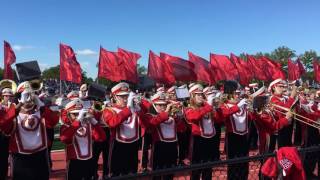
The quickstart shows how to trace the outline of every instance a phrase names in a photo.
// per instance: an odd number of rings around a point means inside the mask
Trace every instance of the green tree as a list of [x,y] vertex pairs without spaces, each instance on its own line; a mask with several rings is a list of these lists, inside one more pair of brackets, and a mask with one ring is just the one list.
[[147,74],[147,70],[146,67],[139,64],[137,64],[137,67],[138,75],[142,76],[140,75],[146,75]]
[[313,70],[313,63],[312,63],[314,59],[317,59],[317,53],[313,50],[308,50],[310,51],[305,51],[305,53],[298,56],[298,57],[304,65],[306,70],[307,72],[308,70],[308,72]]
[[289,57],[290,59],[296,57],[295,51],[285,46],[281,46],[279,47],[273,51],[271,53],[271,57],[270,55],[271,59],[272,59],[281,63],[282,67],[286,70],[287,70],[287,65]]
[[56,65],[58,66],[51,67],[47,69],[45,69],[42,73],[42,78],[45,79],[53,78],[54,79],[60,79],[60,65]]

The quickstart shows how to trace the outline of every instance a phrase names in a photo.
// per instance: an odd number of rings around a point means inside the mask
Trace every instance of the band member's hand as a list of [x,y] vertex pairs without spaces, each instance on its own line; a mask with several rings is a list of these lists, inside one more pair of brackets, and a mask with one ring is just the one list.
[[31,96],[30,92],[26,91],[23,91],[21,94],[20,100],[19,98],[18,100],[19,102],[24,103],[30,100]]
[[213,101],[215,97],[214,96],[213,94],[212,94],[208,96],[207,98],[207,102],[211,107],[213,105]]
[[240,108],[248,104],[246,99],[244,99],[240,100],[240,102],[236,105]]
[[173,103],[171,103],[167,105],[165,112],[170,113],[171,109],[172,109]]
[[81,109],[77,118],[78,121],[82,121],[85,117],[88,112],[88,109]]
[[297,88],[298,87],[294,86],[293,85],[290,97],[292,98],[296,98],[295,97],[297,94]]
[[289,123],[290,124],[291,124],[293,115],[292,112],[288,111],[286,114],[286,119],[288,119]]
[[127,101],[127,107],[132,108],[133,108],[134,103],[133,99],[134,100],[135,93],[131,92],[130,91]]

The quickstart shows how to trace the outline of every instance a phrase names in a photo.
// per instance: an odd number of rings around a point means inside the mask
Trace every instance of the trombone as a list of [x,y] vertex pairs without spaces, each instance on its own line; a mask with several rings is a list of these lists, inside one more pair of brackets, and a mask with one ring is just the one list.
[[271,103],[268,104],[271,105],[273,107],[272,110],[282,114],[285,115],[287,111],[288,112],[290,111],[295,117],[294,119],[301,122],[305,124],[313,127],[319,130],[320,130],[320,123],[319,121],[315,121],[307,117],[301,115],[295,112],[294,111],[293,113],[291,109],[275,104]]

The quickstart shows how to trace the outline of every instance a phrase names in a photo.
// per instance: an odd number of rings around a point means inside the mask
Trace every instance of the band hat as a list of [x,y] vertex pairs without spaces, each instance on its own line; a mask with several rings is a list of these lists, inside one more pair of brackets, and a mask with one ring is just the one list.
[[250,88],[246,86],[245,89],[246,91],[250,91]]
[[163,87],[159,87],[159,89],[158,87],[156,91],[159,92],[165,92],[165,88]]
[[209,95],[214,93],[213,90],[213,88],[209,86],[205,88],[204,87],[203,92],[205,95]]
[[187,86],[190,88],[195,85],[197,84],[195,83],[191,83]]
[[75,98],[79,98],[79,92],[77,91],[72,91],[68,93],[67,96],[68,99],[71,100]]
[[76,98],[74,99],[68,103],[66,104],[65,109],[68,113],[79,113],[82,108],[83,108],[83,104],[81,100],[78,98]]
[[288,81],[288,85],[295,85],[296,81],[297,80],[292,80],[294,81]]
[[189,89],[189,93],[191,94],[195,93],[193,94],[202,94],[203,92],[203,86],[200,84],[196,84],[194,85]]
[[276,85],[280,85],[280,84],[284,85],[285,84],[283,80],[280,78],[278,79],[277,79],[271,82],[268,88],[268,92],[269,90],[271,93],[272,88],[276,86]]
[[251,97],[254,97],[252,98],[259,96],[266,94],[265,93],[266,88],[267,87],[263,86],[261,88],[252,94],[251,93]]
[[174,86],[170,87],[167,91],[167,93],[174,94],[175,92],[175,88],[176,90],[177,86]]
[[2,95],[5,96],[13,96],[13,91],[9,88],[4,88],[2,91]]
[[28,81],[23,81],[25,82],[20,83],[17,88],[16,92],[19,93],[21,93],[26,90],[30,89],[30,85]]
[[258,88],[258,83],[251,83],[250,85],[249,83],[249,88]]
[[[187,84],[182,84],[184,85],[179,86],[179,88],[187,88],[188,87]],[[189,88],[190,88],[190,87],[189,86]]]
[[161,92],[158,92],[152,96],[151,99],[152,103],[155,104],[167,104],[166,97],[165,98],[165,93]]
[[82,84],[80,88],[80,91],[87,91],[88,89],[88,88],[87,84]]
[[118,95],[119,96],[124,95],[128,95],[130,93],[129,84],[124,82],[120,82],[111,89],[111,93],[114,95]]

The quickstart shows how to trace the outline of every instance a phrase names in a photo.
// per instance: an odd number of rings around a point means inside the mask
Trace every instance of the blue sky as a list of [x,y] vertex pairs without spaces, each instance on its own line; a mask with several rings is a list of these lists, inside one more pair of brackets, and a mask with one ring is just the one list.
[[[75,1],[69,0],[54,0],[24,1],[7,0],[1,2],[0,40],[7,40],[14,48],[18,62],[34,59],[38,60],[42,69],[59,64],[59,43],[62,42],[71,46],[77,53],[77,57],[83,68],[91,77],[96,78],[99,46],[101,45],[108,50],[115,51],[119,47],[140,53],[143,57],[139,60],[140,64],[147,66],[148,58],[148,51],[152,50],[157,53],[162,51],[177,56],[187,58],[188,51],[208,59],[210,52],[229,55],[231,51],[236,54],[243,52],[252,53],[261,52],[269,52],[281,45],[285,45],[294,50],[299,54],[311,49],[320,52],[320,1],[270,0],[162,0],[155,1],[151,0],[79,0]],[[3,59],[3,53],[0,53],[0,59]]]

